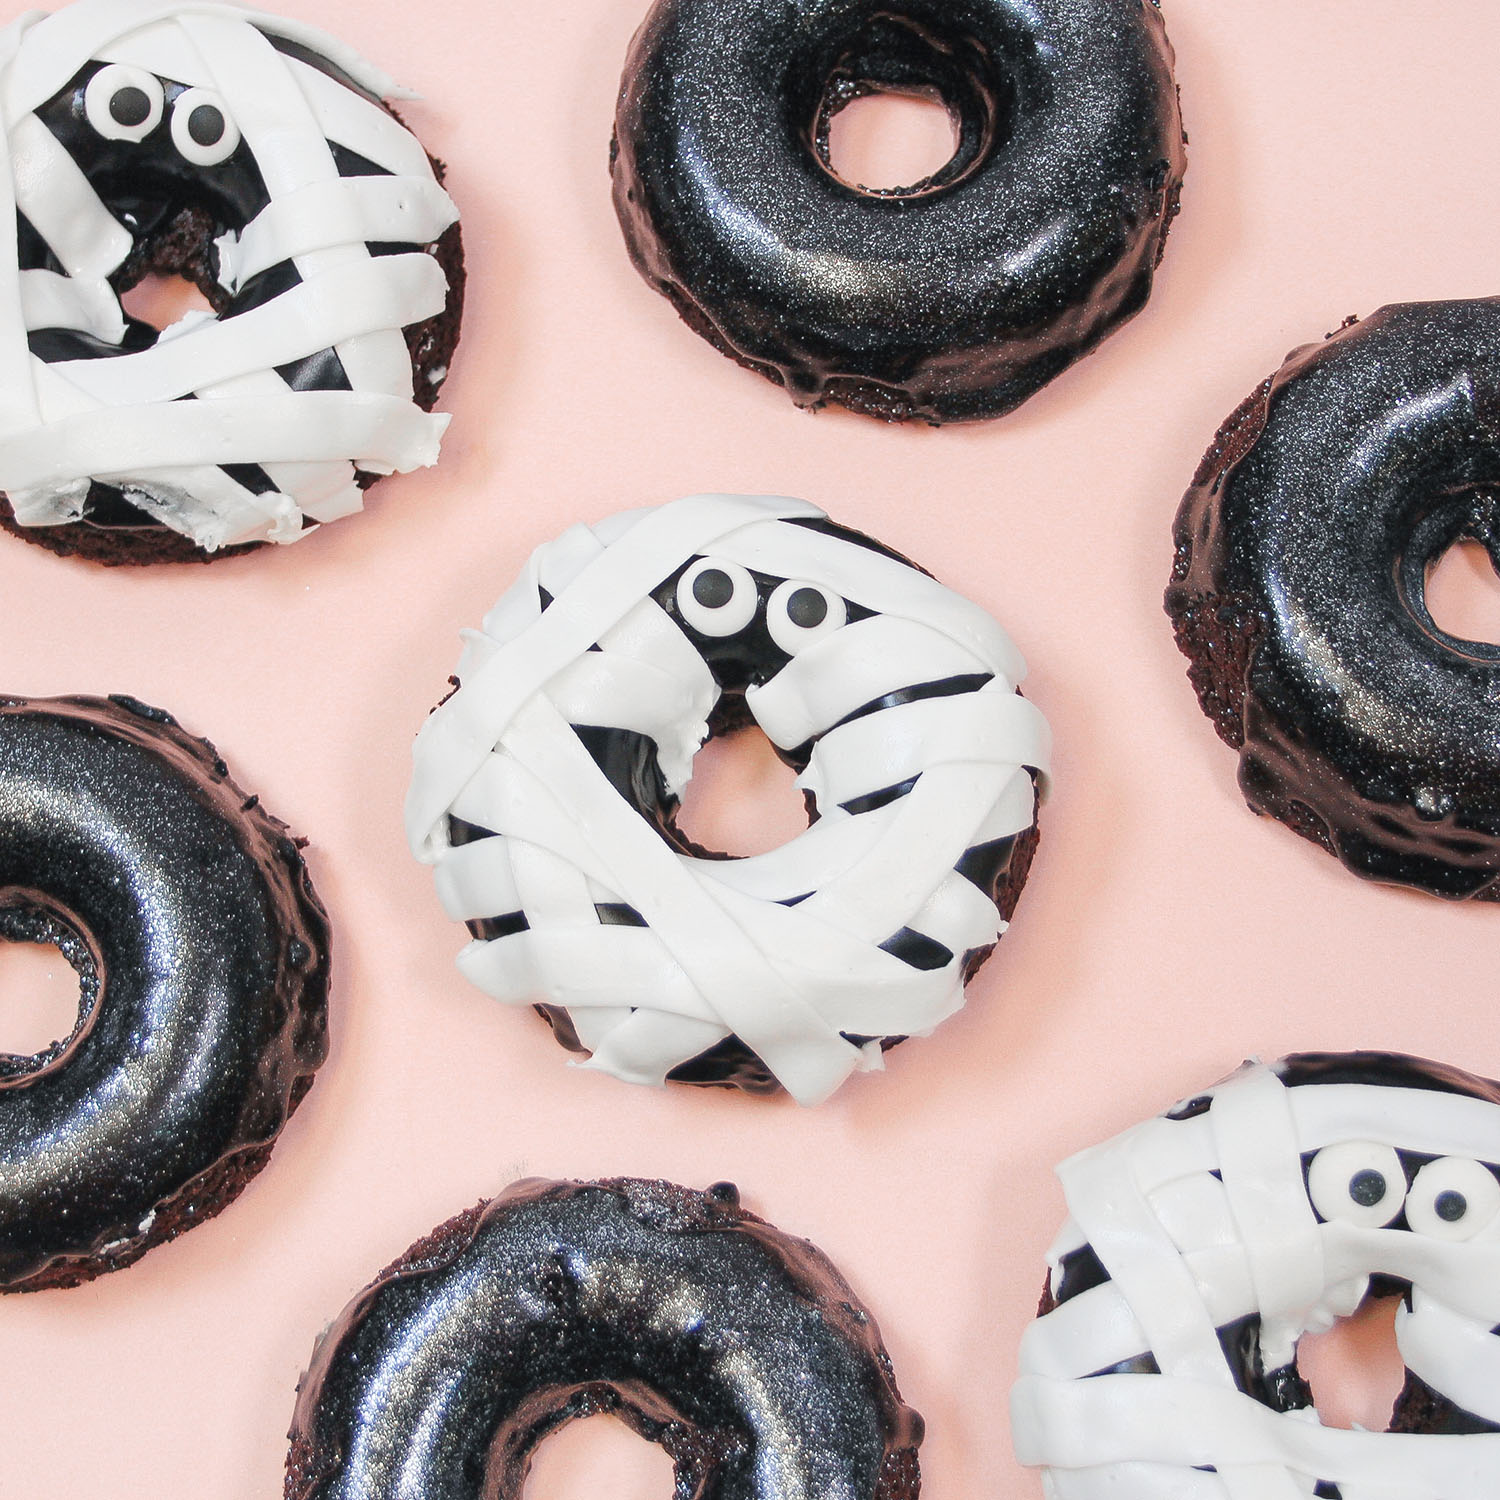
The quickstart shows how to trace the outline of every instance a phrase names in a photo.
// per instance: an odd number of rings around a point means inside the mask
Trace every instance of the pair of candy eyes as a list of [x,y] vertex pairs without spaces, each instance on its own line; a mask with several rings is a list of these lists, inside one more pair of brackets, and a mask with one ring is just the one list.
[[[748,570],[734,562],[703,557],[688,568],[679,581],[676,593],[677,610],[684,621],[702,635],[717,638],[730,637],[749,627],[761,605],[756,581]],[[775,645],[793,657],[841,628],[849,618],[845,599],[815,583],[787,579],[775,588],[766,604],[766,625]]]
[[[132,142],[142,141],[158,127],[166,110],[165,90],[160,80],[149,71],[124,64],[110,64],[91,77],[84,94],[85,115],[96,132],[105,139]],[[211,90],[195,87],[184,90],[172,103],[170,130],[175,147],[185,160],[200,166],[218,165],[234,153],[242,137],[222,98]]]
[[1313,1206],[1325,1221],[1343,1222],[1366,1228],[1382,1228],[1394,1222],[1404,1209],[1408,1226],[1415,1232],[1436,1239],[1459,1241],[1471,1239],[1500,1217],[1500,1179],[1483,1163],[1459,1158],[1439,1158],[1419,1168],[1408,1189],[1405,1170],[1395,1149],[1371,1143],[1345,1143],[1320,1150],[1308,1167],[1308,1189]]

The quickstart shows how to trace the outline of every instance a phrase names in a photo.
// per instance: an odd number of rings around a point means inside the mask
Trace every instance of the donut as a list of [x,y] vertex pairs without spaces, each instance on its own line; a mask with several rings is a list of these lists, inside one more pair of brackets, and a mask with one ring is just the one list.
[[[904,559],[797,499],[705,494],[575,527],[534,553],[522,576],[466,641],[453,692],[421,729],[405,817],[413,852],[434,866],[443,907],[472,934],[458,967],[485,992],[510,1004],[539,1004],[564,1045],[590,1054],[587,1065],[636,1083],[721,1083],[821,1102],[853,1071],[880,1068],[883,1047],[930,1030],[963,1004],[965,983],[1007,926],[1036,847],[1037,778],[1048,769],[1050,733],[1040,712],[1016,692],[1026,664],[993,618]],[[773,852],[736,860],[691,844],[674,819],[698,749],[707,739],[754,723],[799,776],[811,826]]]
[[[0,32],[0,145],[0,522],[26,540],[105,563],[199,560],[258,543],[295,541],[315,526],[361,509],[363,490],[381,476],[434,463],[448,418],[431,413],[457,341],[464,278],[456,209],[440,185],[442,170],[380,100],[405,95],[386,75],[322,31],[246,8],[192,0],[80,0],[51,16],[32,11]],[[192,311],[161,332],[125,312],[120,296],[151,273],[192,281],[214,311]]]
[[[1500,1084],[1413,1057],[1367,1053],[1297,1055],[1269,1065],[1250,1063],[1228,1080],[1058,1168],[1071,1215],[1049,1254],[1050,1273],[1039,1316],[1024,1335],[1011,1415],[1018,1458],[1047,1468],[1047,1494],[1059,1500],[1284,1500],[1386,1496],[1425,1500],[1493,1494],[1500,1478],[1500,1138]],[[1407,1376],[1386,1434],[1323,1427],[1295,1363],[1298,1340],[1381,1297],[1400,1297],[1395,1333]]]
[[1480,541],[1500,566],[1495,487],[1500,471],[1500,299],[1389,306],[1315,345],[1297,351],[1228,419],[1202,463],[1176,519],[1174,567],[1165,602],[1200,702],[1221,738],[1239,751],[1239,784],[1249,804],[1325,848],[1357,875],[1454,899],[1500,900],[1500,646],[1451,637],[1433,621],[1424,595],[1428,570],[1459,539]]
[[125,1265],[225,1208],[262,1167],[326,1053],[328,919],[310,884],[297,841],[232,780],[212,745],[184,733],[169,715],[126,697],[34,699],[0,697],[0,940],[54,944],[78,973],[82,1003],[72,1034],[31,1057],[0,1054],[0,1292],[73,1286]]
[[[612,160],[614,203],[634,266],[711,345],[781,386],[800,407],[834,404],[890,421],[956,422],[993,417],[1014,409],[1145,305],[1176,212],[1186,162],[1172,55],[1156,0],[781,0],[657,0],[631,46],[621,83]],[[950,162],[921,182],[888,191],[853,186],[838,177],[829,158],[829,121],[854,98],[881,91],[928,96],[947,106],[959,144]]]
[[286,1500],[351,1500],[357,1496],[402,1496],[406,1500],[519,1500],[533,1451],[543,1437],[572,1419],[609,1411],[673,1457],[677,1495],[753,1500],[835,1496],[850,1500],[915,1500],[922,1419],[903,1403],[875,1322],[821,1252],[745,1211],[730,1183],[698,1193],[660,1181],[550,1182],[531,1179],[445,1223],[381,1274],[323,1334],[299,1390],[285,1488]]

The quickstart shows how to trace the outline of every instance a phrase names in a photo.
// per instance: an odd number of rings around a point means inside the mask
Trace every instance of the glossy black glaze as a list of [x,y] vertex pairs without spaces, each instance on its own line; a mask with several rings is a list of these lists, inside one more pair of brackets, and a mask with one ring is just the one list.
[[0,939],[57,942],[80,973],[83,1002],[78,1027],[63,1043],[33,1057],[0,1056],[0,1291],[66,1284],[121,1266],[224,1206],[258,1168],[326,1051],[327,925],[294,839],[231,781],[211,745],[184,734],[168,716],[130,700],[2,698],[0,702]]
[[[622,78],[613,162],[615,204],[636,269],[710,343],[783,386],[800,406],[836,403],[889,420],[962,421],[996,416],[1017,406],[1145,304],[1177,204],[1186,158],[1170,48],[1156,0],[787,0],[658,0],[633,43]],[[828,161],[828,120],[855,96],[880,90],[922,94],[946,103],[960,138],[956,156],[934,176],[899,191],[873,192],[840,181]]]
[[1223,739],[1240,750],[1240,784],[1249,804],[1326,847],[1356,874],[1453,898],[1500,899],[1500,646],[1450,637],[1433,622],[1424,599],[1426,572],[1455,541],[1479,541],[1500,564],[1500,299],[1390,306],[1319,344],[1298,351],[1229,419],[1203,463],[1176,519],[1176,563],[1165,601],[1201,702]]
[[[767,603],[783,579],[749,570],[757,591],[757,611],[747,627],[732,635],[713,637],[693,627],[678,605],[678,582],[701,558],[695,555],[652,591],[651,597],[688,639],[711,672],[720,695],[708,719],[708,741],[750,728],[755,722],[745,698],[747,688],[767,684],[792,658],[774,641],[767,623]],[[730,859],[734,856],[694,843],[677,824],[681,801],[669,792],[654,742],[642,733],[610,727],[573,726],[581,741],[615,791],[675,849],[701,859]],[[1031,833],[999,840],[969,850],[956,868],[998,904],[1008,922],[1025,881],[1036,842],[1035,824]],[[777,1093],[782,1087],[760,1057],[735,1034],[669,1072],[669,1081],[706,1086],[730,1086],[752,1093]],[[848,718],[918,698],[977,691],[991,679],[980,675],[912,685],[862,708]],[[882,554],[925,574],[925,570],[884,543],[824,518],[792,522]],[[534,1007],[568,1051],[587,1052],[565,1007],[540,1004]],[[526,928],[523,913],[504,913],[466,923],[471,936],[482,939]],[[788,751],[772,744],[776,756],[798,774],[807,768],[817,737]],[[449,817],[450,838],[456,846],[493,833]],[[965,982],[973,976],[991,950],[987,948],[966,955]],[[846,599],[849,622],[871,617],[873,611]],[[815,795],[802,793],[810,825],[820,816]],[[895,1036],[879,1038],[886,1049],[907,1038]],[[620,908],[609,920],[629,920],[630,908]],[[858,1046],[875,1038],[845,1035]],[[952,957],[941,948],[940,964]],[[542,609],[551,604],[544,592]]]
[[909,1500],[917,1494],[921,1419],[902,1402],[875,1324],[825,1256],[742,1210],[732,1185],[697,1193],[662,1182],[555,1183],[531,1180],[437,1229],[353,1301],[322,1338],[299,1391],[285,1491],[288,1500],[349,1500],[400,1495],[410,1500],[517,1500],[539,1440],[572,1418],[610,1410],[673,1456],[678,1497],[771,1500],[800,1496],[845,1500]]
[[[1356,1085],[1458,1094],[1500,1105],[1500,1084],[1450,1065],[1404,1054],[1361,1052],[1292,1054],[1271,1065],[1287,1088]],[[1238,1388],[1272,1410],[1282,1412],[1312,1408],[1315,1395],[1294,1364],[1267,1370],[1261,1355],[1261,1319],[1255,1314],[1218,1328],[1219,1341]],[[1404,1387],[1394,1406],[1388,1431],[1431,1434],[1476,1434],[1500,1431],[1500,1426],[1458,1407],[1408,1370]],[[1111,1279],[1090,1245],[1065,1254],[1041,1301],[1041,1315]],[[1381,1273],[1370,1276],[1367,1301],[1410,1295],[1410,1283]],[[1180,1122],[1211,1112],[1212,1095],[1200,1095],[1164,1116]],[[1155,1359],[1148,1351],[1098,1374],[1158,1372]],[[1416,1172],[1434,1158],[1398,1150],[1410,1186]],[[1388,1227],[1410,1232],[1404,1214]],[[1304,1175],[1312,1159],[1304,1158]]]
[[1288,1087],[1359,1084],[1458,1094],[1500,1105],[1500,1084],[1447,1064],[1407,1055],[1367,1051],[1363,1052],[1294,1054],[1275,1064],[1275,1070]]

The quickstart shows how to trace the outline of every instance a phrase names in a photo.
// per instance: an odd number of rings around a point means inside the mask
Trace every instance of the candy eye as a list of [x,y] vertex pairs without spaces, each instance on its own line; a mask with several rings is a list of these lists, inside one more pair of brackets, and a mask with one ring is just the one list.
[[1407,1219],[1412,1230],[1425,1236],[1448,1241],[1462,1241],[1472,1238],[1492,1222],[1500,1211],[1500,1184],[1489,1169],[1476,1161],[1454,1158],[1442,1158],[1426,1165],[1416,1174],[1407,1201]]
[[145,70],[124,64],[112,64],[104,67],[91,78],[85,90],[84,103],[86,117],[96,132],[105,139],[140,142],[160,124],[164,109],[164,92],[160,80]]
[[726,637],[745,629],[754,618],[760,600],[755,581],[746,569],[734,563],[705,557],[697,561],[684,573],[678,585],[676,599],[679,612],[687,624],[705,636]]
[[1406,1179],[1398,1154],[1390,1147],[1369,1143],[1344,1143],[1318,1151],[1309,1168],[1308,1187],[1313,1206],[1324,1220],[1341,1222],[1367,1228],[1378,1228],[1392,1223],[1400,1213],[1406,1196]]
[[188,161],[201,166],[217,165],[231,156],[240,144],[241,135],[222,98],[211,90],[190,87],[177,97],[173,105],[171,127],[173,141],[180,155]]
[[788,580],[778,585],[770,597],[767,608],[767,625],[773,640],[782,650],[794,656],[841,628],[847,621],[847,607],[843,598],[817,585],[797,580]]

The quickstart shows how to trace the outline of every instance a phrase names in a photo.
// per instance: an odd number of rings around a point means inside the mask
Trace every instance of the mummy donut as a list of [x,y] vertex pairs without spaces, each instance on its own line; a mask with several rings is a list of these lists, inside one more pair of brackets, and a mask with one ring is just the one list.
[[[194,559],[242,544],[295,541],[312,527],[360,509],[363,489],[378,477],[434,463],[447,418],[430,412],[456,342],[464,276],[454,208],[422,147],[380,101],[405,95],[379,70],[316,29],[237,6],[187,0],[81,0],[51,16],[31,11],[0,33],[0,385],[0,511],[9,530],[56,550],[114,562]],[[125,313],[120,296],[151,272],[195,282],[214,310],[191,312],[161,332]]]
[[0,1292],[70,1286],[124,1266],[226,1207],[260,1169],[326,1053],[327,917],[312,889],[296,841],[232,781],[212,745],[184,734],[167,715],[126,698],[33,700],[0,698],[0,940],[55,944],[79,974],[82,1003],[73,1033],[35,1056],[0,1055]]
[[[945,423],[999,416],[1028,398],[1146,304],[1176,210],[1186,163],[1171,51],[1156,0],[781,0],[657,0],[632,46],[622,80],[612,161],[615,206],[634,265],[697,333],[810,408],[832,403],[881,418]],[[947,105],[959,140],[953,158],[928,179],[889,191],[856,187],[837,176],[829,155],[830,119],[857,96],[889,91],[929,96]]]
[[[1359,1053],[1294,1056],[1269,1066],[1251,1063],[1227,1081],[1059,1168],[1071,1215],[1049,1256],[1051,1271],[1041,1315],[1024,1337],[1011,1411],[1018,1458],[1046,1468],[1047,1495],[1064,1500],[1292,1500],[1313,1496],[1329,1500],[1445,1500],[1494,1494],[1500,1487],[1500,1121],[1500,1085],[1408,1056]],[[1294,1361],[1301,1334],[1326,1329],[1370,1297],[1401,1296],[1395,1335],[1408,1375],[1386,1434],[1323,1427]]]
[[545,1435],[576,1418],[609,1411],[672,1454],[678,1495],[738,1500],[837,1497],[841,1500],[916,1500],[921,1419],[902,1402],[876,1325],[823,1254],[741,1209],[732,1184],[697,1193],[662,1182],[559,1183],[530,1180],[446,1223],[381,1274],[325,1332],[299,1390],[285,1489],[286,1500],[338,1500],[399,1495],[404,1500],[520,1500],[533,1450]]
[[[831,524],[818,508],[797,500],[707,494],[573,528],[535,553],[522,576],[465,644],[456,688],[418,735],[405,824],[414,853],[434,866],[444,908],[473,935],[458,967],[485,992],[507,1003],[540,1005],[564,1044],[591,1054],[587,1065],[637,1083],[680,1081],[785,1089],[804,1104],[825,1099],[851,1071],[879,1068],[883,1045],[930,1030],[962,1005],[965,982],[1005,929],[1035,849],[1036,778],[1047,770],[1050,734],[1040,712],[1017,693],[1025,663],[991,616],[875,542]],[[736,860],[694,849],[675,826],[675,811],[704,739],[754,721],[798,776],[812,822],[807,832],[771,853]]]
[[1391,306],[1319,343],[1298,351],[1229,418],[1199,470],[1176,519],[1176,562],[1165,601],[1202,707],[1226,742],[1239,751],[1239,784],[1249,804],[1325,848],[1357,875],[1451,898],[1500,899],[1500,646],[1453,637],[1435,624],[1424,597],[1428,571],[1455,541],[1477,540],[1500,566],[1500,527],[1495,498],[1500,475],[1500,409],[1490,394],[1500,380],[1500,299]]

